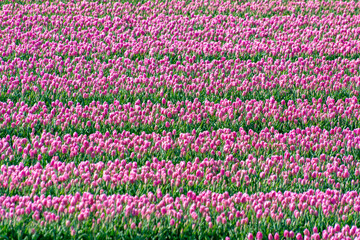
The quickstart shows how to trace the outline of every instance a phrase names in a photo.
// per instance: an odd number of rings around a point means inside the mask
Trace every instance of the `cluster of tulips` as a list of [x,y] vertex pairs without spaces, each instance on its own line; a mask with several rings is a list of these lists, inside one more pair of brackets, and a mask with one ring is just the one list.
[[[334,98],[351,97],[359,93],[359,63],[357,59],[360,47],[357,10],[359,3],[336,2],[332,3],[307,3],[292,2],[285,4],[274,1],[270,3],[243,3],[239,8],[238,3],[222,5],[218,2],[193,1],[185,4],[174,1],[157,3],[147,2],[140,6],[127,3],[63,3],[58,0],[50,3],[36,4],[2,4],[1,28],[6,31],[0,51],[2,56],[0,81],[4,92],[0,98],[4,103],[8,98],[16,101],[21,97],[32,105],[42,100],[48,103],[54,100],[78,102],[88,104],[93,100],[102,102],[118,100],[122,104],[138,100],[160,102],[163,96],[170,99],[191,100],[197,97],[201,100],[218,101],[222,98],[238,97],[243,100],[276,97],[279,101],[292,95],[320,98],[329,95]],[[274,8],[278,9],[267,17],[260,15]],[[338,9],[339,14],[329,13],[327,9]]]
[[[357,191],[352,189],[359,187],[360,165],[357,160],[360,143],[360,129],[349,130],[336,127],[329,130],[314,127],[302,129],[297,128],[285,133],[280,133],[272,127],[264,129],[258,133],[241,129],[236,132],[229,129],[223,129],[201,132],[180,133],[177,137],[176,131],[136,135],[125,131],[118,133],[114,129],[113,134],[96,132],[90,135],[68,134],[58,136],[45,132],[40,135],[31,134],[30,139],[8,135],[0,140],[1,149],[0,190],[6,196],[26,196],[27,201],[32,201],[40,196],[67,196],[85,193],[95,197],[105,193],[109,195],[118,194],[135,197],[160,192],[172,198],[180,198],[185,195],[203,193],[205,189],[212,193],[223,192],[231,195],[269,193],[294,194],[307,192],[311,190],[329,194],[330,188],[342,197],[350,193],[357,196]],[[338,224],[342,222],[355,227],[356,216],[341,215],[337,214]],[[70,218],[47,212],[43,215],[36,215],[40,223],[45,224],[41,216],[58,221]],[[248,219],[256,216],[245,209]],[[236,221],[238,227],[250,220]],[[241,233],[235,231],[233,237],[242,237]],[[3,211],[5,219],[9,219],[9,214]],[[197,227],[196,223],[191,223],[192,229]],[[138,228],[139,223],[129,222]],[[225,224],[231,225],[231,221],[224,220]],[[97,224],[106,224],[96,219]],[[321,208],[323,212],[326,216],[326,208]],[[296,217],[287,221],[298,221]],[[277,232],[269,232],[275,236]]]
[[254,240],[309,239],[360,239],[360,105],[359,101],[360,81],[360,3],[349,1],[249,1],[192,0],[188,1],[119,1],[111,0],[89,1],[31,0],[19,1],[2,0],[0,7],[0,235],[12,239],[245,239]]

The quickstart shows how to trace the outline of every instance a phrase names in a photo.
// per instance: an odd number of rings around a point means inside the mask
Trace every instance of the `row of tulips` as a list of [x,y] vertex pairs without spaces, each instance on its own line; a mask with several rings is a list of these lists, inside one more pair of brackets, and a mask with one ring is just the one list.
[[[116,56],[104,62],[98,61],[94,63],[79,57],[65,63],[60,59],[51,63],[52,60],[33,60],[31,57],[30,62],[17,58],[3,62],[0,71],[2,75],[0,81],[4,92],[1,97],[4,103],[7,97],[16,101],[20,98],[32,105],[43,99],[48,104],[57,99],[61,101],[78,100],[82,102],[89,103],[94,100],[119,101],[122,105],[140,99],[160,102],[163,97],[175,101],[198,98],[202,101],[208,100],[217,102],[226,97],[236,99],[249,100],[253,99],[262,100],[274,96],[278,101],[285,100],[296,100],[296,98],[306,96],[310,101],[312,97],[321,98],[326,95],[336,99],[341,99],[358,95],[359,87],[359,78],[357,74],[359,70],[359,60],[338,59],[334,60],[300,58],[294,62],[274,60],[270,58],[257,61],[234,60],[223,57],[218,60],[206,61],[193,55],[192,57],[185,56],[187,60],[174,62],[166,56],[160,60],[150,58],[132,60]],[[59,73],[56,69],[64,63],[69,69],[63,74]],[[53,65],[53,70],[41,70],[46,68],[47,64]],[[80,69],[95,69],[91,73],[85,70]],[[72,73],[74,67],[78,70]]]
[[[264,98],[269,98],[273,95],[279,100],[300,97],[305,94],[309,98],[314,97],[318,98],[327,95],[337,99],[358,94],[359,86],[359,79],[357,75],[359,68],[359,61],[346,59],[328,60],[324,59],[312,60],[300,58],[294,62],[290,61],[280,61],[269,58],[267,60],[251,61],[227,59],[223,56],[220,60],[206,61],[194,55],[185,59],[173,61],[166,56],[160,60],[149,58],[132,60],[116,56],[104,62],[87,61],[83,58],[77,57],[66,63],[60,59],[56,61],[44,59],[27,61],[17,58],[2,63],[0,70],[2,74],[1,82],[4,93],[1,100],[5,101],[7,97],[17,100],[19,95],[28,103],[32,104],[37,103],[33,100],[44,99],[51,101],[57,99],[64,101],[80,99],[86,101],[103,99],[113,101],[117,99],[123,104],[134,101],[138,98],[161,101],[162,96],[167,96],[170,100],[177,99],[181,100],[198,97],[202,100],[218,101],[224,97],[238,97],[244,100]],[[69,69],[62,74],[57,69],[63,64],[67,65]],[[52,69],[46,70],[48,64],[53,65]],[[90,74],[89,68],[95,69]]]
[[148,16],[152,13],[165,13],[183,16],[200,15],[208,15],[212,16],[221,15],[230,15],[242,17],[265,18],[270,16],[297,15],[310,15],[325,16],[333,14],[338,15],[354,15],[358,10],[360,6],[358,2],[352,1],[334,1],[330,2],[316,1],[266,1],[261,0],[236,2],[237,1],[213,1],[209,0],[197,1],[157,1],[123,2],[102,0],[94,2],[89,1],[83,2],[64,2],[56,0],[47,1],[41,0],[35,2],[28,0],[14,2],[7,0],[3,0],[2,5],[3,9],[10,10],[24,5],[31,6],[33,12],[38,13],[46,10],[53,14],[63,15],[72,13],[78,11],[81,15],[97,17],[119,13],[131,13]]
[[329,130],[335,126],[355,128],[359,128],[360,112],[360,106],[356,97],[336,101],[329,97],[325,100],[321,99],[312,99],[312,103],[305,99],[300,99],[278,102],[273,98],[262,101],[251,100],[243,102],[239,99],[232,101],[225,99],[217,103],[206,101],[202,103],[197,98],[193,101],[180,101],[173,103],[163,98],[162,102],[154,104],[150,101],[141,103],[139,100],[132,104],[130,103],[121,105],[118,100],[110,104],[106,103],[93,102],[89,105],[83,106],[79,103],[75,106],[73,102],[64,103],[57,101],[51,103],[51,107],[49,109],[43,101],[29,107],[25,102],[14,102],[0,103],[0,129],[3,129],[3,137],[10,133],[16,135],[23,134],[30,129],[44,130],[48,132],[58,132],[64,134],[77,132],[82,133],[98,131],[103,132],[110,131],[115,129],[120,132],[126,130],[149,133],[172,129],[180,133],[190,132],[195,127],[198,131],[215,130],[227,127],[236,131],[242,126],[256,131],[273,126],[277,131],[286,132],[297,127],[318,126]]
[[18,225],[28,221],[33,223],[31,227],[23,229],[21,234],[31,234],[48,231],[52,227],[58,230],[64,224],[68,235],[74,235],[85,230],[92,234],[105,226],[116,229],[116,236],[135,234],[143,235],[147,232],[154,232],[168,230],[172,235],[179,234],[183,237],[191,235],[198,236],[210,236],[254,239],[253,233],[257,234],[255,239],[263,239],[266,235],[270,239],[295,239],[310,239],[321,239],[339,239],[360,237],[360,230],[354,225],[359,217],[360,203],[358,192],[354,191],[343,193],[334,190],[320,191],[309,190],[303,193],[298,193],[286,191],[284,193],[272,191],[268,193],[259,192],[251,195],[239,192],[231,195],[226,192],[219,194],[208,190],[197,194],[190,191],[186,194],[175,198],[168,194],[163,194],[159,188],[155,193],[149,191],[147,195],[135,196],[116,194],[111,195],[101,194],[95,195],[85,192],[81,194],[78,192],[73,195],[45,196],[0,196],[0,216],[3,224]]
[[118,156],[122,159],[126,157],[137,158],[138,163],[144,164],[147,157],[156,156],[160,159],[171,159],[175,161],[181,159],[188,160],[191,156],[208,157],[216,156],[224,158],[230,154],[242,159],[249,154],[259,155],[263,154],[267,156],[289,152],[293,154],[297,153],[307,157],[324,153],[332,156],[348,154],[359,156],[360,129],[351,130],[338,127],[328,130],[317,127],[303,129],[294,129],[286,133],[280,133],[272,128],[266,128],[258,133],[251,130],[247,132],[241,127],[237,132],[227,129],[222,129],[197,133],[195,129],[189,133],[180,133],[178,137],[174,136],[176,130],[169,132],[165,131],[161,134],[154,133],[148,134],[144,132],[138,135],[125,131],[118,133],[114,130],[111,135],[108,131],[104,134],[98,132],[89,135],[67,134],[62,137],[44,132],[40,136],[31,134],[28,139],[9,135],[1,139],[0,146],[1,160],[11,164],[24,160],[28,164],[41,160],[45,161],[54,155],[58,155],[63,158],[74,158],[78,161],[85,158],[108,159]]
[[88,161],[77,163],[60,161],[58,156],[53,157],[51,162],[42,167],[40,163],[30,166],[26,166],[22,163],[8,166],[2,164],[0,172],[0,193],[28,195],[40,194],[51,195],[75,193],[81,189],[95,194],[103,191],[111,193],[145,194],[150,190],[154,191],[160,187],[165,191],[175,196],[192,191],[197,192],[207,189],[214,191],[227,191],[231,193],[241,190],[252,193],[274,190],[278,191],[283,190],[303,192],[310,188],[325,190],[329,189],[350,190],[359,185],[360,163],[356,161],[352,155],[348,155],[340,157],[333,157],[323,154],[319,157],[305,158],[296,153],[295,157],[288,152],[283,155],[274,155],[266,158],[262,155],[257,158],[251,155],[244,160],[239,160],[231,155],[227,156],[225,160],[210,158],[201,159],[197,158],[193,161],[176,163],[155,158],[148,161],[142,166],[138,166],[137,162],[116,159],[105,163],[101,161],[95,163]]

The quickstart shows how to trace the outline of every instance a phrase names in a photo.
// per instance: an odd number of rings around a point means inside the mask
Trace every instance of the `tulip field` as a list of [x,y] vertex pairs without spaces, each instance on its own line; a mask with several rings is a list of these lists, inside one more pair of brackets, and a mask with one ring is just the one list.
[[0,239],[247,239],[252,240],[309,239],[360,239],[360,1],[293,0],[118,0],[77,1],[53,0],[18,1],[0,0]]

